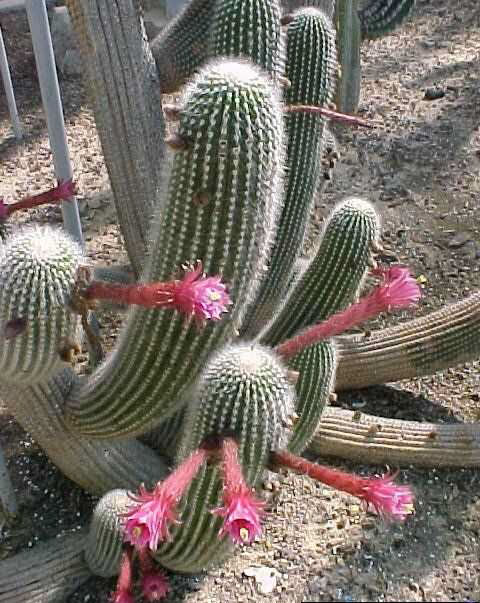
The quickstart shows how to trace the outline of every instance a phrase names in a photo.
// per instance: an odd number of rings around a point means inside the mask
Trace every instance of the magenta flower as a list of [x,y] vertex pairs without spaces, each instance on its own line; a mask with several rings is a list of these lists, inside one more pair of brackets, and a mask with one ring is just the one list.
[[148,601],[157,601],[166,597],[170,589],[170,586],[165,575],[161,572],[152,572],[143,575],[141,583],[143,597]]
[[45,192],[32,196],[28,196],[17,202],[7,205],[1,197],[0,200],[0,221],[4,221],[13,213],[21,209],[26,209],[49,203],[54,203],[58,201],[70,199],[75,194],[76,190],[75,184],[72,179],[61,182],[55,187]]
[[363,486],[363,492],[360,496],[365,502],[367,506],[372,505],[378,514],[391,519],[402,521],[413,511],[414,496],[409,486],[399,486],[393,483],[394,475],[388,474],[380,478],[371,478],[367,484]]
[[395,476],[389,475],[378,478],[367,478],[361,477],[314,463],[286,451],[272,453],[272,462],[278,466],[283,466],[306,475],[331,487],[348,493],[361,499],[368,506],[373,506],[377,513],[388,519],[402,521],[413,512],[414,496],[409,486],[398,486],[392,481]]
[[132,571],[131,552],[127,550],[123,552],[120,566],[120,570],[117,582],[116,590],[112,594],[110,599],[111,603],[134,603],[134,598],[131,593],[132,589]]
[[222,466],[224,485],[223,497],[224,507],[212,510],[212,513],[226,518],[219,534],[220,538],[227,533],[235,543],[244,544],[250,544],[255,538],[261,534],[261,518],[264,513],[264,503],[256,498],[253,492],[247,487],[237,455],[238,446],[232,438],[225,438],[222,442],[221,452],[222,456]]
[[407,269],[403,267],[392,267],[388,269],[375,269],[374,274],[382,277],[383,282],[375,288],[372,292],[344,310],[333,315],[321,323],[307,328],[301,333],[278,345],[276,351],[285,358],[293,356],[310,345],[339,334],[372,318],[383,312],[396,308],[404,308],[415,304],[421,296],[420,288]]
[[194,478],[207,457],[207,452],[203,449],[199,449],[190,455],[166,480],[158,483],[152,492],[148,492],[144,487],[140,486],[138,495],[131,495],[132,500],[136,503],[124,516],[124,539],[132,544],[136,549],[141,550],[147,547],[154,552],[158,548],[158,542],[170,539],[169,527],[171,523],[177,522],[176,505]]
[[108,284],[94,281],[89,284],[84,293],[85,299],[104,299],[151,308],[172,308],[188,316],[194,316],[198,323],[202,324],[207,320],[217,320],[221,318],[221,314],[228,311],[228,307],[232,302],[227,292],[226,285],[222,283],[220,276],[206,277],[202,274],[202,263],[198,260],[196,268],[189,269],[182,280],[142,284],[128,285]]

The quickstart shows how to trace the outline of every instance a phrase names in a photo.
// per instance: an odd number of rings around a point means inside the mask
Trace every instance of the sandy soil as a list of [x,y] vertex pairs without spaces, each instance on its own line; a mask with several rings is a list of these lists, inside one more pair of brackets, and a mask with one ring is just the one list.
[[[360,114],[383,124],[374,131],[341,131],[341,162],[312,222],[310,241],[314,240],[330,207],[347,195],[360,195],[374,201],[383,218],[383,243],[392,252],[385,260],[406,262],[424,282],[424,297],[418,312],[425,312],[462,297],[479,286],[480,220],[477,206],[480,190],[480,7],[477,0],[421,0],[411,21],[394,35],[362,47],[363,84]],[[426,470],[402,466],[398,479],[413,486],[417,495],[416,514],[403,525],[389,525],[362,510],[354,499],[297,476],[289,476],[281,486],[274,481],[265,487],[280,491],[265,526],[263,538],[218,569],[194,577],[171,576],[172,590],[168,602],[276,601],[294,603],[305,601],[480,601],[480,482],[477,470]],[[5,449],[22,510],[16,523],[0,535],[0,559],[88,522],[94,500],[62,476],[3,408],[0,419],[0,443]],[[10,137],[5,97],[0,95],[0,194],[10,200],[51,187],[54,177],[26,21],[18,16],[1,18],[26,136],[20,145]],[[80,80],[61,80],[68,136],[89,256],[97,263],[122,263],[125,259],[115,224],[111,195],[91,113]],[[421,421],[466,422],[480,419],[478,362],[430,377],[341,395],[337,403],[347,408],[362,406],[365,412]],[[93,578],[68,599],[68,603],[105,601],[115,582]],[[263,595],[251,567],[263,567],[276,579],[272,592]],[[59,221],[59,211],[50,207],[20,216],[20,220]],[[121,319],[104,313],[101,317],[105,341],[112,342]],[[362,474],[384,473],[385,468],[332,462]],[[445,94],[434,102],[425,99],[428,88],[440,88]],[[405,317],[389,317],[388,323]]]

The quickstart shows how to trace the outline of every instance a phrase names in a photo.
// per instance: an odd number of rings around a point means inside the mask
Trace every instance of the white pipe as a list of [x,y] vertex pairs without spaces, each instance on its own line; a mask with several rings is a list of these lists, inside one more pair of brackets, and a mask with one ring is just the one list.
[[[50,144],[53,155],[55,173],[57,180],[65,181],[71,179],[73,175],[68,149],[60,91],[57,74],[45,0],[26,0],[25,4],[31,33],[43,105],[46,115]],[[64,227],[79,243],[84,244],[80,219],[76,199],[72,199],[62,203],[62,211]]]
[[21,124],[18,113],[15,98],[8,61],[1,28],[0,29],[0,69],[6,95],[9,112],[13,131],[15,136],[18,140],[22,139],[23,134]]

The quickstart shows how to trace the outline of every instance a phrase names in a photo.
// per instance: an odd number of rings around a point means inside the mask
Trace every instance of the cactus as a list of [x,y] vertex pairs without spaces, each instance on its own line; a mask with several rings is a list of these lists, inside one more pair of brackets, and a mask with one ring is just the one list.
[[[297,113],[286,115],[287,169],[292,176],[288,178],[285,202],[278,226],[277,235],[270,260],[270,270],[264,279],[259,293],[241,330],[242,336],[252,337],[263,327],[284,295],[295,263],[301,251],[307,223],[312,212],[316,191],[319,185],[322,149],[325,121],[323,116]],[[287,31],[287,65],[286,76],[291,83],[285,95],[287,105],[305,105],[322,106],[328,104],[333,95],[336,81],[336,63],[335,34],[331,23],[319,10],[306,8],[292,15]]]
[[[298,257],[315,191],[320,185],[325,118],[286,111],[286,105],[305,103],[320,106],[330,102],[335,68],[332,31],[327,17],[311,7],[288,17],[286,71],[284,75],[279,9],[276,0],[192,2],[163,36],[152,44],[161,73],[156,73],[137,12],[138,0],[68,0],[87,70],[97,122],[133,275],[94,269],[70,238],[48,227],[16,230],[2,213],[0,312],[0,392],[10,411],[66,475],[91,492],[103,495],[95,510],[87,539],[74,537],[64,564],[53,547],[18,558],[21,567],[33,568],[27,587],[13,578],[16,557],[0,565],[0,590],[12,601],[24,600],[26,589],[38,587],[40,601],[47,586],[39,567],[56,574],[56,600],[61,600],[91,572],[108,577],[120,572],[116,599],[132,600],[132,568],[139,561],[143,592],[166,593],[163,577],[154,573],[155,563],[181,572],[198,572],[233,552],[230,540],[250,543],[259,532],[263,504],[256,493],[266,470],[286,466],[349,492],[402,520],[414,499],[408,489],[394,485],[390,476],[371,481],[321,467],[295,456],[309,446],[316,452],[363,460],[478,465],[478,427],[438,426],[438,437],[428,438],[434,428],[362,416],[359,421],[346,412],[325,408],[336,381],[337,389],[424,374],[477,356],[477,294],[445,310],[365,338],[338,335],[342,330],[391,306],[404,306],[417,299],[417,286],[401,267],[382,272],[383,284],[356,303],[379,242],[379,220],[373,205],[357,198],[344,201],[332,211],[313,259],[304,267]],[[116,348],[90,376],[79,377],[70,365],[83,328],[89,338],[88,311],[94,298],[136,305],[130,312]],[[172,86],[193,76],[173,114],[179,117],[178,129],[164,142],[173,149],[165,166],[162,109],[157,85],[162,78],[160,60],[172,65]],[[371,2],[379,11],[368,19],[380,29],[394,23],[408,4]],[[339,1],[336,21],[346,16],[358,24],[358,15]],[[207,34],[198,41],[190,33],[197,24]],[[284,150],[283,123],[288,129],[288,153]],[[334,143],[329,143],[327,161],[335,159]],[[160,454],[167,456],[175,467],[167,470]],[[188,56],[199,42],[199,56]],[[261,330],[247,316],[258,316]],[[255,30],[258,46],[247,36]],[[200,66],[210,53],[217,58]],[[293,84],[286,91],[282,75]],[[236,339],[243,328],[249,337]],[[222,59],[217,54],[243,55]],[[371,427],[379,424],[381,437]]]
[[385,35],[393,30],[397,27],[410,15],[416,4],[416,0],[372,0],[358,11],[361,27],[362,40],[368,40],[375,39]]

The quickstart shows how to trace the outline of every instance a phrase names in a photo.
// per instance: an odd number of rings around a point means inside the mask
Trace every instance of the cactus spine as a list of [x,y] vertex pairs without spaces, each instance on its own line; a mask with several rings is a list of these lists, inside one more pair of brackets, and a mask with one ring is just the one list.
[[[242,329],[243,336],[255,336],[270,318],[278,303],[283,297],[291,277],[295,263],[302,249],[305,231],[314,203],[314,195],[319,183],[324,125],[324,120],[320,115],[302,114],[289,114],[286,118],[287,150],[287,190],[268,273],[264,279],[258,296]],[[290,105],[298,104],[322,106],[328,104],[333,95],[336,82],[336,55],[334,30],[329,20],[319,10],[306,8],[296,12],[287,29],[287,67],[286,76],[292,84],[286,92],[286,102]]]
[[144,277],[148,281],[165,281],[184,263],[201,259],[206,273],[220,274],[229,287],[235,306],[228,319],[199,330],[193,321],[155,310],[138,309],[132,313],[119,346],[104,366],[73,394],[69,403],[68,416],[77,433],[98,437],[119,437],[144,433],[179,410],[177,397],[196,377],[210,352],[230,337],[258,286],[257,281],[267,261],[270,243],[268,233],[275,232],[276,194],[277,186],[271,186],[279,180],[283,147],[281,113],[275,91],[254,67],[242,62],[226,60],[206,67],[185,94],[178,135],[186,142],[187,148],[175,154],[169,185],[161,214],[154,222],[152,232],[157,233]]

